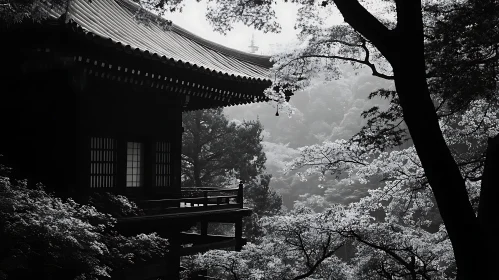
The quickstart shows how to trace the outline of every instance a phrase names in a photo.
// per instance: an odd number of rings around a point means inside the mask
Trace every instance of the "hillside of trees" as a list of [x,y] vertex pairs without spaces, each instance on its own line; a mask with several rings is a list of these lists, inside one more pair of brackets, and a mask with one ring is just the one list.
[[265,165],[267,172],[273,175],[271,187],[279,192],[282,196],[284,204],[288,209],[292,208],[296,200],[305,195],[327,195],[329,201],[339,203],[348,203],[359,199],[367,194],[367,189],[377,186],[357,184],[347,187],[332,180],[325,182],[320,182],[318,176],[312,176],[305,181],[300,180],[293,171],[284,173],[287,163],[299,155],[299,148],[329,140],[348,139],[357,133],[367,122],[360,114],[374,106],[382,108],[388,108],[388,101],[381,98],[367,99],[370,93],[380,88],[393,87],[393,84],[373,76],[365,68],[358,73],[348,65],[342,65],[343,71],[343,77],[336,81],[330,81],[318,80],[313,86],[302,91],[296,92],[289,102],[295,109],[293,116],[281,111],[280,116],[275,116],[275,109],[272,103],[259,103],[227,108],[224,111],[229,119],[241,121],[259,120],[264,128],[262,142],[267,160]]

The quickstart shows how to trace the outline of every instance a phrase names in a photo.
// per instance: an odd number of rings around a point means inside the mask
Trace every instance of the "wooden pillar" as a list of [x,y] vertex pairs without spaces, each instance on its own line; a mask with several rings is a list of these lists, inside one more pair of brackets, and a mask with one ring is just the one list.
[[168,240],[169,241],[168,254],[166,259],[166,263],[167,271],[166,279],[180,279],[180,237],[180,232],[176,232],[169,235]]
[[240,251],[241,250],[243,245],[242,234],[242,217],[239,217],[237,221],[235,223],[235,236],[236,242],[235,249],[236,251]]
[[116,136],[117,152],[117,170],[116,175],[117,188],[116,192],[119,194],[126,194],[126,188],[127,156],[127,142],[125,137],[121,134]]
[[154,172],[153,172],[155,165],[155,141],[151,138],[147,138],[143,143],[143,167],[143,184],[142,189],[143,187],[142,195],[146,197],[152,195],[154,190]]
[[208,232],[208,222],[206,221],[202,221],[201,224],[201,236],[207,236]]
[[204,190],[206,191],[203,191],[203,195],[204,199],[203,201],[203,205],[206,209],[208,206],[208,191]]

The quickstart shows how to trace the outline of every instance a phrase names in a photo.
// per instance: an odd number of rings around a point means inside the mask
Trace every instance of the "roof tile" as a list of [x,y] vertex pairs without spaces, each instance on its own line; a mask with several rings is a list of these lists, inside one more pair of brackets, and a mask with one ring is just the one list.
[[218,73],[245,79],[269,80],[271,63],[268,56],[255,55],[234,50],[204,39],[193,34],[175,25],[167,31],[155,22],[144,24],[139,22],[134,17],[134,13],[140,8],[136,4],[128,0],[94,0],[90,3],[86,0],[76,0],[72,2],[68,17],[79,25],[89,35],[97,36],[103,39],[110,40],[117,45],[124,45],[126,49],[133,53],[139,52],[143,55],[151,57],[166,59]]

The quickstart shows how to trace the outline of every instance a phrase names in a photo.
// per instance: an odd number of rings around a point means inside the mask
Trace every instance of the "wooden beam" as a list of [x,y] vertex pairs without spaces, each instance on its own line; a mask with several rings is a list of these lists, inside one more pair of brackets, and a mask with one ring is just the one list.
[[201,235],[203,236],[207,236],[208,234],[208,227],[209,223],[206,220],[201,222]]
[[150,262],[146,264],[135,265],[131,267],[124,270],[123,273],[123,279],[128,280],[136,280],[151,279],[163,276],[167,274],[169,269],[168,262],[166,258],[163,258]]
[[232,239],[224,241],[217,242],[204,244],[200,245],[196,245],[191,247],[180,248],[180,255],[182,256],[191,255],[208,251],[209,250],[219,249],[226,248],[234,248],[236,245],[236,240],[232,238]]
[[235,241],[236,239],[235,249],[236,251],[240,251],[241,250],[243,245],[242,232],[242,218],[235,222]]

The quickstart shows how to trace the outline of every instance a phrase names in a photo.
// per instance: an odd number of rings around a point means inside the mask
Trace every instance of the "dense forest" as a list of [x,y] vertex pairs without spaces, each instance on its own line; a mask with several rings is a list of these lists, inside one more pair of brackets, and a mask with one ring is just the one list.
[[[458,3],[399,1],[378,3],[377,9],[356,1],[339,1],[305,2],[301,2],[297,27],[305,44],[286,49],[275,58],[276,84],[284,88],[294,87],[297,91],[291,104],[287,104],[279,91],[269,90],[268,94],[276,103],[272,111],[262,105],[252,105],[246,110],[230,108],[227,115],[237,119],[254,119],[248,114],[256,114],[264,125],[265,149],[269,161],[267,165],[277,180],[270,184],[282,194],[289,212],[260,220],[265,235],[239,252],[211,251],[193,261],[193,266],[208,268],[215,276],[230,279],[455,279],[490,278],[493,274],[493,248],[497,211],[490,196],[498,179],[489,172],[497,167],[498,114],[497,91],[497,1],[465,1]],[[249,17],[257,28],[268,31],[279,30],[269,3],[261,3],[252,7],[266,9],[266,19],[259,19],[248,14],[237,19],[247,23]],[[365,66],[371,75],[386,81],[350,74],[342,62]],[[348,25],[323,26],[336,7]],[[224,3],[211,16],[248,7],[241,3]],[[221,30],[230,30],[231,19],[211,17],[211,21]],[[270,120],[275,109],[279,120]],[[342,255],[340,251],[348,246],[350,251]],[[282,111],[294,114],[289,120]],[[396,17],[391,17],[387,11],[396,11]],[[479,244],[470,244],[469,240],[477,240]]]
[[[367,99],[370,93],[380,88],[393,87],[391,83],[372,76],[366,69],[355,72],[350,65],[342,65],[343,71],[343,79],[335,81],[318,80],[309,88],[298,92],[291,98],[290,103],[294,108],[292,115],[282,111],[279,116],[275,116],[275,104],[260,103],[234,107],[230,107],[224,110],[228,119],[241,120],[259,120],[264,128],[262,144],[267,158],[265,170],[273,175],[271,186],[279,192],[283,198],[284,205],[289,209],[293,209],[293,204],[301,197],[305,198],[311,195],[319,195],[324,196],[327,191],[327,201],[338,203],[348,203],[359,199],[367,194],[368,185],[357,184],[347,187],[331,179],[325,182],[318,182],[318,176],[312,176],[305,181],[301,180],[293,171],[286,172],[287,163],[299,155],[299,148],[320,143],[327,140],[332,141],[340,139],[348,139],[357,133],[367,122],[360,114],[374,106],[385,108],[389,106],[388,101],[381,98]],[[399,147],[407,147],[408,143],[404,143]]]

